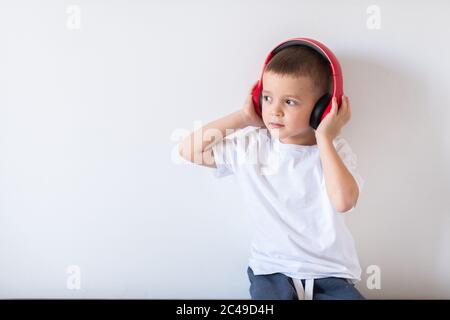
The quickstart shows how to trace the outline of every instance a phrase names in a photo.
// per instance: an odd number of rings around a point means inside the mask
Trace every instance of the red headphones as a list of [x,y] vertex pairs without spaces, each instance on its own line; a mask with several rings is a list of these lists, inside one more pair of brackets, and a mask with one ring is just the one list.
[[312,111],[310,119],[310,126],[316,130],[320,123],[331,110],[332,102],[332,98],[336,96],[338,107],[340,107],[341,103],[341,99],[343,92],[343,78],[340,64],[336,57],[328,47],[318,41],[307,38],[293,38],[285,41],[275,47],[266,58],[260,80],[253,90],[252,96],[255,109],[259,116],[262,117],[262,94],[263,84],[262,82],[264,71],[271,58],[283,49],[292,46],[306,46],[316,51],[326,60],[327,60],[331,68],[333,80],[333,85],[332,94],[327,93],[318,99]]

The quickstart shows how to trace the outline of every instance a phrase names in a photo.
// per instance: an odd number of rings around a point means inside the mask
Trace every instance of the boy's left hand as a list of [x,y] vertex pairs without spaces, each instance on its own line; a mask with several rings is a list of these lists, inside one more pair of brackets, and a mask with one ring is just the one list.
[[349,97],[342,95],[342,106],[338,109],[336,98],[333,98],[332,103],[332,107],[330,111],[321,122],[317,128],[315,132],[316,139],[329,139],[332,141],[336,136],[340,134],[341,130],[350,119],[351,117],[351,113],[349,101]]

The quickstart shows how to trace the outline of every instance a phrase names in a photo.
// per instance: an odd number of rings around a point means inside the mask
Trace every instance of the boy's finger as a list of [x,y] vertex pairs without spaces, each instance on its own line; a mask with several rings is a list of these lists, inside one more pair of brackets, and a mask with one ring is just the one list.
[[[348,98],[344,95],[342,95],[341,103],[340,113],[347,113],[348,109]],[[344,110],[341,111],[341,109],[342,109]]]
[[350,104],[349,99],[346,95],[345,100],[345,107],[346,113],[350,113]]
[[337,115],[337,101],[336,97],[333,97],[332,101],[332,105],[331,112],[335,115]]
[[349,99],[347,96],[347,112],[349,117],[351,117],[351,111]]

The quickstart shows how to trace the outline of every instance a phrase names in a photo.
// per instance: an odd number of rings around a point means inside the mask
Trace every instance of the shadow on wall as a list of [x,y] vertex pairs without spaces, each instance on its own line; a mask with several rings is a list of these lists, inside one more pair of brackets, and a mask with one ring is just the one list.
[[[413,68],[401,68],[398,62],[386,60],[368,61],[359,56],[343,55],[340,59],[344,72],[345,92],[350,98],[352,113],[352,120],[344,129],[358,156],[358,167],[365,181],[365,188],[359,200],[358,206],[348,222],[356,241],[363,272],[358,287],[367,298],[450,298],[450,277],[443,272],[450,269],[450,243],[445,241],[449,230],[449,193],[450,177],[444,152],[444,138],[436,125],[435,104],[446,99],[446,88],[435,89],[440,84],[425,82],[426,78]],[[368,289],[366,281],[370,275],[366,273],[366,268],[371,265],[379,266],[381,273],[381,289]]]

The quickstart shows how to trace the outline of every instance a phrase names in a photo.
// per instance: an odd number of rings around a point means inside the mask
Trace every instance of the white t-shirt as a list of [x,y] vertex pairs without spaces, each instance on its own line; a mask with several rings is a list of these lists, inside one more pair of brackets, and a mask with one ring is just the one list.
[[[322,167],[317,144],[311,146],[281,143],[277,137],[272,137],[266,128],[248,127],[237,131],[212,147],[217,168],[212,169],[213,175],[218,178],[233,174],[237,180],[249,205],[249,211],[254,224],[254,232],[251,246],[249,264],[255,275],[280,272],[290,277],[301,279],[314,279],[328,277],[340,277],[350,279],[354,282],[360,280],[361,270],[352,236],[345,224],[344,215],[334,209],[327,194]],[[338,154],[355,179],[361,192],[365,180],[356,172],[357,159],[346,140],[339,136],[332,140]]]

